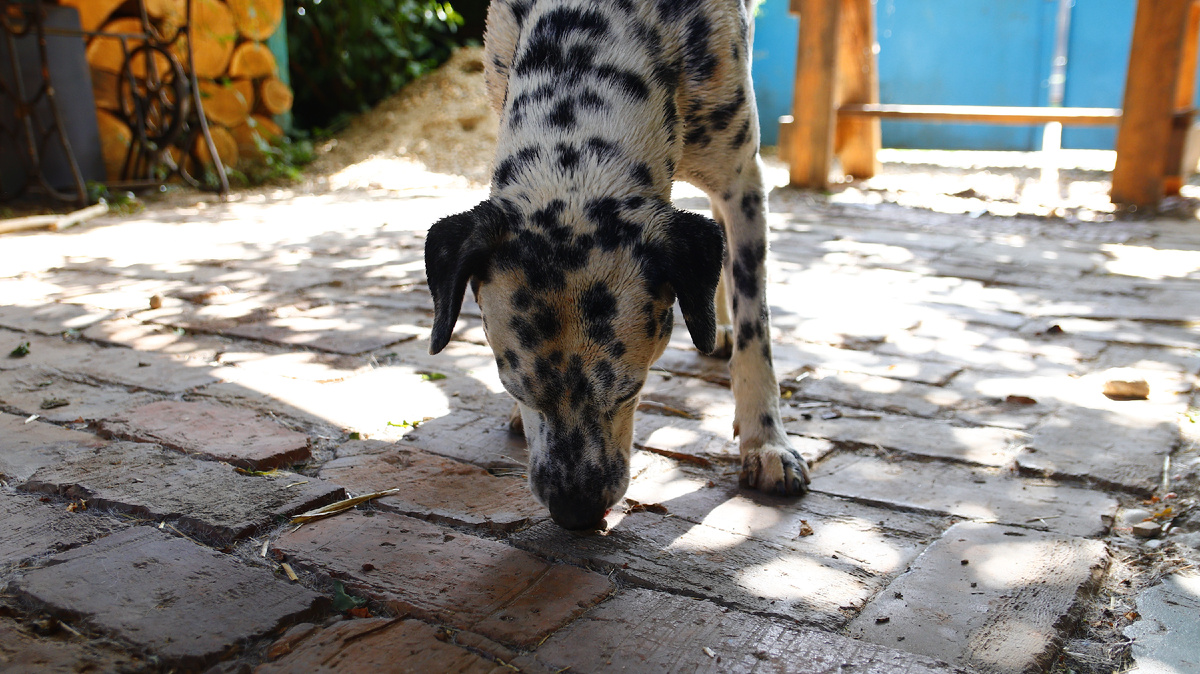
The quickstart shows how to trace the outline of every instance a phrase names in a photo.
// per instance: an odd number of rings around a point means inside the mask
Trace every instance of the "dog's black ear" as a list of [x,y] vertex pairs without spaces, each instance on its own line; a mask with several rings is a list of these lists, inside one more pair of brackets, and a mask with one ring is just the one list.
[[444,218],[430,227],[425,244],[425,263],[427,278],[434,304],[435,314],[429,352],[436,355],[448,344],[461,309],[466,286],[471,277],[484,273],[492,250],[507,228],[504,212],[490,201],[484,201],[469,211]]
[[668,225],[668,248],[666,266],[668,279],[675,293],[693,342],[702,353],[709,354],[714,350],[716,333],[715,295],[722,268],[725,245],[723,228],[712,219],[686,211],[674,210]]

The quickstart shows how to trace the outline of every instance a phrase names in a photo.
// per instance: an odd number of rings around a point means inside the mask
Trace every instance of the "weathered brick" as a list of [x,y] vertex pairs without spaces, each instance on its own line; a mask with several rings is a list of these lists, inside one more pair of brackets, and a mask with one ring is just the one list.
[[401,493],[376,500],[376,504],[402,514],[438,522],[483,527],[499,531],[513,530],[548,515],[546,509],[534,500],[524,479],[512,476],[498,477],[479,467],[427,453],[404,444],[369,441],[349,441],[338,448],[337,457],[324,465],[318,476],[343,486],[355,494],[399,488]]
[[[511,433],[507,412],[500,414],[496,411],[455,410],[449,414],[424,422],[416,429],[404,436],[403,442],[429,452],[482,466],[491,469],[523,470],[528,459],[528,452],[524,436]],[[494,407],[511,408],[511,403],[506,394],[495,394],[496,403]]]
[[115,415],[137,406],[149,403],[157,399],[155,395],[144,392],[131,392],[125,387],[106,385],[95,385],[76,382],[40,368],[30,368],[18,370],[0,370],[0,403],[27,415],[38,414],[40,418],[55,422],[92,421]]
[[108,520],[81,513],[69,512],[65,504],[42,503],[34,496],[5,493],[0,493],[0,520],[4,525],[0,530],[0,571],[7,565],[17,564],[48,553],[57,552],[72,548],[108,534],[119,526]]
[[798,629],[793,623],[730,610],[711,602],[644,590],[628,590],[593,610],[551,637],[533,656],[552,669],[599,673],[628,671],[741,673],[802,672],[809,674],[842,674],[848,671],[865,674],[909,674],[960,673],[958,669],[936,660],[854,640],[836,634]]
[[1119,502],[1104,493],[1033,479],[1017,478],[1006,473],[960,465],[924,461],[898,460],[889,461],[869,456],[843,454],[828,459],[814,470],[812,489],[819,492],[909,509],[915,508],[983,521],[1024,526],[1077,536],[1102,536],[1109,530],[1104,518],[1114,517]]
[[13,584],[18,593],[28,600],[38,602],[65,619],[82,621],[95,630],[118,637],[162,658],[168,664],[191,669],[202,667],[247,641],[318,614],[328,603],[328,599],[300,586],[275,579],[269,571],[244,566],[231,557],[148,527],[135,527],[54,557],[48,566],[28,572]]
[[393,606],[397,611],[479,633],[505,643],[530,647],[609,594],[614,587],[605,576],[560,564],[550,564],[504,544],[445,529],[424,521],[380,511],[370,516],[356,511],[310,524],[282,536],[273,546],[295,559],[297,563],[343,580],[351,588]]
[[1177,425],[1152,416],[1141,418],[1131,414],[1124,415],[1104,410],[1066,407],[1036,429],[1028,445],[1016,459],[1022,469],[1048,475],[1082,478],[1102,484],[1146,494],[1154,490],[1160,483],[1164,461],[1179,440]]
[[950,459],[970,463],[993,466],[1004,466],[1010,464],[1022,446],[1024,434],[1013,430],[991,427],[975,427],[957,426],[948,422],[881,413],[877,415],[847,415],[830,419],[816,418],[809,420],[784,422],[788,432],[806,436],[884,448],[918,455]]
[[0,412],[0,476],[7,480],[18,481],[26,480],[40,468],[55,465],[71,457],[88,455],[108,443],[97,435],[66,429],[37,420],[27,421],[27,417],[20,417]]
[[0,670],[7,672],[37,672],[41,674],[70,674],[92,672],[142,671],[147,664],[138,656],[121,652],[108,645],[68,635],[64,632],[53,636],[39,636],[31,631],[22,629],[16,622],[0,617]]
[[158,443],[176,450],[257,470],[276,468],[304,461],[310,457],[309,440],[306,435],[283,427],[271,419],[247,410],[201,402],[157,401],[128,411],[114,418],[103,420],[99,426],[101,432],[108,436],[142,442]]
[[96,322],[109,318],[113,314],[108,310],[72,304],[48,303],[39,303],[30,305],[13,304],[0,306],[0,326],[15,330],[39,333],[43,335],[57,335],[70,330],[80,330]]
[[911,565],[911,570],[894,581],[849,625],[848,634],[862,640],[903,649],[990,674],[1042,671],[1048,668],[1057,654],[1060,634],[1071,629],[1077,607],[1096,589],[1109,557],[1102,541],[1072,538],[992,524],[962,523],[952,527]]
[[359,354],[400,342],[428,335],[429,327],[420,324],[429,321],[424,313],[398,317],[395,311],[364,304],[330,304],[305,310],[279,309],[272,317],[219,329],[221,333],[279,344],[306,347],[346,354]]
[[145,443],[116,442],[99,449],[39,469],[22,485],[22,489],[86,499],[90,505],[111,508],[159,520],[177,521],[205,536],[223,540],[242,538],[274,523],[280,518],[298,513],[344,497],[343,488],[324,481],[281,471],[265,476],[249,476],[236,473],[231,466],[197,459]]
[[256,674],[288,674],[293,672],[380,671],[411,672],[450,672],[466,674],[510,674],[513,670],[446,641],[446,636],[436,628],[416,620],[396,620],[376,618],[340,622],[326,628],[304,625],[293,628],[272,649],[275,659],[255,669]]
[[636,585],[715,599],[752,611],[786,616],[810,625],[835,628],[847,620],[923,549],[923,541],[937,536],[949,524],[941,518],[892,511],[815,494],[796,500],[739,492],[731,481],[709,482],[706,474],[686,468],[635,480],[627,496],[643,505],[616,509],[606,518],[609,526],[605,535],[578,535],[547,521],[511,536],[514,544],[539,554],[617,573]]
[[[922,417],[934,417],[962,403],[964,396],[944,388],[889,378],[855,373],[818,370],[815,376],[808,376],[797,382],[781,382],[796,391],[790,402],[797,402],[801,399],[827,401],[852,407]],[[786,403],[781,411],[786,415],[797,416],[801,411]]]

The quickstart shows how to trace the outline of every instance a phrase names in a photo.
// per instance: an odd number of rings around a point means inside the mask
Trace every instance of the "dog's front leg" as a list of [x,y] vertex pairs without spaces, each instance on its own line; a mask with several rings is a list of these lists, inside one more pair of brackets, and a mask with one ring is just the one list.
[[783,427],[779,409],[779,389],[772,362],[769,306],[766,297],[766,267],[767,235],[765,195],[757,157],[747,162],[726,198],[714,199],[713,204],[725,225],[728,247],[724,278],[731,305],[734,343],[730,360],[731,385],[735,401],[734,433],[739,437],[742,463],[741,484],[761,491],[789,495],[807,492],[809,477],[807,463],[792,446]]

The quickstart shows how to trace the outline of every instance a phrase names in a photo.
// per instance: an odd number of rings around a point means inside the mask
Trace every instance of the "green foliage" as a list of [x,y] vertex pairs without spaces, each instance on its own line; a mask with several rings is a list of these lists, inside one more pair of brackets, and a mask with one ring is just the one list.
[[305,138],[294,138],[286,136],[276,139],[273,145],[256,132],[253,137],[260,155],[256,158],[241,163],[242,170],[228,170],[228,177],[232,184],[246,186],[274,182],[298,181],[301,176],[301,168],[314,160],[316,155],[311,141]]
[[293,112],[298,126],[309,128],[336,126],[347,117],[364,111],[408,82],[434,69],[450,55],[456,31],[463,19],[448,3],[435,0],[286,0],[291,80],[295,95]]

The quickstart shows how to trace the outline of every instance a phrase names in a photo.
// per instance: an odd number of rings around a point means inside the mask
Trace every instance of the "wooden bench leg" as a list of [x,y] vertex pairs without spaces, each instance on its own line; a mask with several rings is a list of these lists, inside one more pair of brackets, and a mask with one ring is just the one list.
[[[1112,178],[1111,198],[1113,203],[1148,208],[1156,207],[1168,186],[1167,175],[1179,173],[1178,167],[1169,172],[1166,168],[1175,133],[1173,129],[1177,99],[1183,87],[1181,77],[1185,71],[1195,74],[1194,66],[1183,68],[1186,38],[1192,32],[1194,0],[1138,0],[1122,116],[1117,138],[1117,159]],[[1180,149],[1176,161],[1183,154]]]
[[[871,0],[841,0],[838,66],[838,107],[847,104],[879,104],[879,87],[877,67],[874,6]],[[841,162],[842,172],[856,179],[872,178],[878,171],[877,153],[881,145],[881,128],[879,118],[840,116],[836,123],[835,152]]]
[[836,81],[838,54],[838,31],[841,0],[791,0],[791,11],[800,15],[799,39],[796,74],[792,107],[794,120],[787,136],[791,186],[827,190],[833,163],[834,135],[836,123]]

